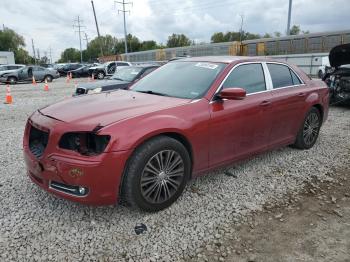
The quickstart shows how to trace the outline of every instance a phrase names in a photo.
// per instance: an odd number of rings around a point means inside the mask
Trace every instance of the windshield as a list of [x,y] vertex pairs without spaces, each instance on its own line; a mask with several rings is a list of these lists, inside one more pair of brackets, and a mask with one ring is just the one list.
[[125,81],[132,82],[142,70],[142,68],[140,67],[129,67],[125,68],[121,68],[117,70],[117,72],[109,79],[117,80],[121,80]]
[[222,63],[196,62],[177,62],[179,61],[169,63],[159,68],[155,73],[148,75],[135,84],[131,90],[139,92],[143,92],[152,94],[161,94],[166,96],[191,99],[200,98],[206,93],[213,82],[226,65]]

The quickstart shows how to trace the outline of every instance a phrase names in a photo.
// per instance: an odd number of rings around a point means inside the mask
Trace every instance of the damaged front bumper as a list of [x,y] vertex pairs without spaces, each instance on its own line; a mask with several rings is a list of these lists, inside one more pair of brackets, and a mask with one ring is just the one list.
[[[129,151],[109,152],[104,152],[98,155],[90,156],[81,155],[77,152],[70,150],[62,149],[58,146],[60,138],[67,128],[67,124],[61,121],[47,117],[36,111],[29,119],[25,129],[23,145],[24,158],[28,175],[33,182],[45,190],[62,198],[86,204],[99,205],[106,205],[115,204],[118,200],[119,186],[126,161],[130,153]],[[44,148],[40,152],[40,145],[34,148],[29,143],[30,132],[32,128],[40,131],[48,136],[47,144],[45,147],[45,142],[42,143]]]

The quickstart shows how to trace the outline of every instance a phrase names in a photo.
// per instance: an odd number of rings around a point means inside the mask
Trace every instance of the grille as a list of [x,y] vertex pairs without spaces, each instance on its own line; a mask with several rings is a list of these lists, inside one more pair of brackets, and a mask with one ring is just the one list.
[[42,156],[47,145],[48,141],[49,133],[38,129],[33,126],[32,125],[30,129],[29,140],[29,148],[31,152],[34,156],[38,158]]
[[86,94],[86,89],[84,88],[78,87],[76,90],[76,94],[79,95]]

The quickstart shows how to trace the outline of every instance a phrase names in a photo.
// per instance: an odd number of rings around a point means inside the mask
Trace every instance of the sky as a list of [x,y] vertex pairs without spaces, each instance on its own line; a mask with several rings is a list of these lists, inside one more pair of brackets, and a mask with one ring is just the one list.
[[[182,33],[186,35],[197,43],[204,42],[210,42],[210,37],[214,32],[239,31],[242,15],[244,19],[243,30],[253,33],[263,34],[267,32],[272,34],[277,31],[285,33],[286,29],[288,8],[288,0],[222,0],[218,1],[212,0],[125,0],[133,3],[126,5],[126,9],[131,11],[126,15],[127,31],[142,40],[155,40],[160,43],[166,43],[167,37],[173,33]],[[0,0],[0,23],[14,30],[25,38],[26,48],[32,56],[31,38],[34,40],[35,48],[39,48],[41,57],[51,48],[53,61],[59,59],[61,53],[65,48],[72,47],[79,49],[79,37],[73,25],[78,16],[83,22],[83,36],[87,35],[90,40],[97,36],[95,24],[90,0],[33,0],[29,1],[17,0]],[[350,29],[349,17],[350,11],[350,0],[293,0],[293,6],[291,24],[300,25],[302,30],[308,30],[312,32],[319,32]],[[122,13],[117,11],[123,7],[112,0],[94,0],[95,7],[101,35],[110,34],[119,38],[123,38],[123,18]],[[86,48],[86,41],[82,39],[82,47]]]

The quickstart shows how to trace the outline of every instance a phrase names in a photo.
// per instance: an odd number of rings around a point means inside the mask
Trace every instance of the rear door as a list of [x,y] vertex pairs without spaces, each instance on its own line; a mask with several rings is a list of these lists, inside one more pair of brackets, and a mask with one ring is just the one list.
[[34,66],[33,69],[33,74],[36,80],[42,81],[44,79],[46,71],[45,72],[45,68],[38,66]]
[[273,117],[271,133],[271,145],[282,143],[293,140],[295,138],[296,134],[299,129],[300,120],[304,117],[299,115],[303,113],[303,108],[305,104],[305,100],[308,90],[307,86],[302,81],[300,77],[287,65],[280,63],[267,63],[267,67],[271,78],[273,88],[272,95],[273,112],[272,117]]
[[210,103],[210,108],[211,118],[209,127],[210,137],[210,149],[209,156],[210,166],[216,166],[265,149],[268,145],[271,126],[271,113],[272,109],[271,104],[271,93],[265,79],[264,72],[265,71],[261,63],[248,63],[236,66],[229,74],[223,83],[222,88],[240,87],[246,90],[247,94],[246,98],[242,100],[215,100]]

